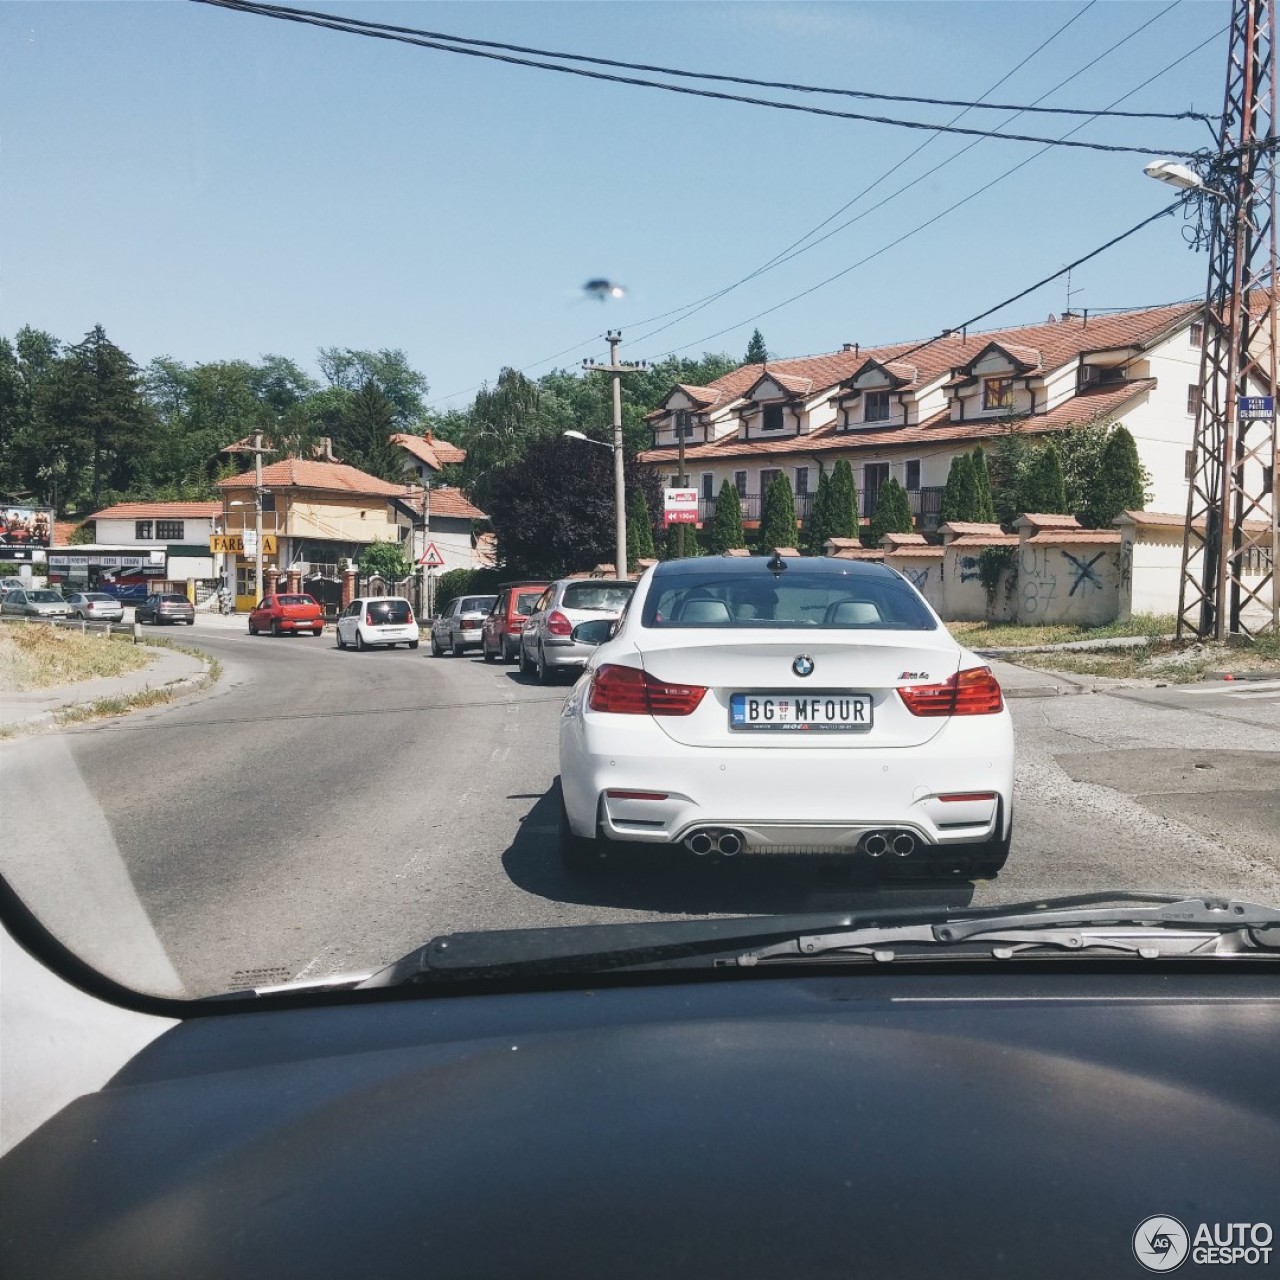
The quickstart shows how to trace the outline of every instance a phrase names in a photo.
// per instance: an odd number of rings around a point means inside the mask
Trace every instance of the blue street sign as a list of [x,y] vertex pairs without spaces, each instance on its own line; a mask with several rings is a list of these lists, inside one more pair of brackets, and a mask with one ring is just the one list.
[[1239,396],[1238,401],[1238,417],[1243,420],[1258,419],[1270,419],[1274,417],[1275,409],[1273,396]]

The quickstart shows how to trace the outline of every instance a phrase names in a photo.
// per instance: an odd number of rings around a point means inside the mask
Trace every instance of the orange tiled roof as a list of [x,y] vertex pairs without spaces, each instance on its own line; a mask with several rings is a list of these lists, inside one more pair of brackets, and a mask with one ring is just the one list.
[[957,536],[995,536],[1002,535],[1004,531],[998,523],[980,522],[951,521],[941,525],[939,529],[940,533],[951,533]]
[[886,549],[886,554],[912,559],[927,558],[945,558],[946,547],[935,545],[913,545],[890,547]]
[[69,539],[72,534],[79,526],[77,521],[55,521],[53,525],[51,546],[60,547],[69,545]]
[[946,544],[948,549],[953,548],[967,549],[991,546],[1018,546],[1020,542],[1018,535],[1012,534],[987,534],[983,535],[966,535],[952,540]]
[[[421,490],[385,481],[348,465],[290,458],[262,467],[262,480],[264,487],[275,490],[300,489],[351,494],[362,496],[397,497],[403,498]],[[220,480],[216,484],[221,490],[252,489],[254,482],[253,472],[246,472]]]
[[1063,543],[1120,544],[1122,534],[1116,529],[1051,528],[1039,531],[1026,540],[1030,543]]
[[863,547],[848,547],[832,552],[830,558],[870,561],[883,561],[885,554],[883,549]]
[[773,382],[784,390],[796,396],[806,396],[813,390],[814,382],[812,377],[779,371],[776,366],[772,367],[766,364],[760,377],[756,381],[752,388],[767,379]]
[[[838,450],[896,447],[918,448],[929,443],[982,441],[998,435],[1009,428],[1008,420],[994,419],[952,422],[947,409],[920,424],[873,430],[837,431],[834,422],[805,435],[766,440],[745,441],[733,436],[709,443],[685,445],[686,465],[739,457],[787,453],[808,454]],[[1114,386],[1087,389],[1046,413],[1015,420],[1018,431],[1030,435],[1063,430],[1110,416],[1155,386],[1155,379],[1141,379]],[[674,461],[678,456],[677,446],[663,446],[640,452],[640,462],[659,463]]]
[[1075,515],[1050,513],[1022,513],[1013,522],[1015,528],[1028,527],[1037,531],[1050,530],[1074,530],[1082,527]]
[[405,433],[395,433],[390,438],[391,442],[403,448],[420,461],[438,471],[445,466],[464,462],[467,455],[465,450],[446,440],[435,438],[430,430],[421,435],[416,435]]
[[208,518],[222,513],[222,503],[218,501],[191,501],[187,502],[130,502],[120,503],[93,513],[88,519],[136,519],[149,518],[156,519]]
[[452,518],[462,518],[476,520],[483,520],[488,518],[486,514],[472,504],[459,488],[448,486],[430,488],[428,505],[429,517]]

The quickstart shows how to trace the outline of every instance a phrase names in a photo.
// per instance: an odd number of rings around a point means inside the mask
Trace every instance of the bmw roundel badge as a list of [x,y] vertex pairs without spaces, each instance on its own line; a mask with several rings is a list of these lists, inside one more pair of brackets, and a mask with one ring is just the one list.
[[814,660],[808,655],[803,654],[796,657],[792,665],[792,669],[797,676],[804,677],[811,675],[815,668]]

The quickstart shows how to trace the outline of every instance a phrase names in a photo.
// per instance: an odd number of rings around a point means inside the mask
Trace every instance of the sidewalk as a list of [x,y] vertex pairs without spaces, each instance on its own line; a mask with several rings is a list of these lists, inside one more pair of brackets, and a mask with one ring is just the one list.
[[1077,677],[1023,667],[989,657],[989,664],[1007,698],[1025,698],[1052,697],[1088,693],[1099,683],[1097,679],[1090,677]]
[[101,699],[124,697],[151,689],[167,688],[176,691],[197,686],[204,678],[209,668],[207,663],[190,655],[165,648],[156,648],[156,658],[145,668],[119,676],[98,678],[18,693],[0,693],[0,728],[31,727],[53,719],[56,713],[74,707],[93,703]]

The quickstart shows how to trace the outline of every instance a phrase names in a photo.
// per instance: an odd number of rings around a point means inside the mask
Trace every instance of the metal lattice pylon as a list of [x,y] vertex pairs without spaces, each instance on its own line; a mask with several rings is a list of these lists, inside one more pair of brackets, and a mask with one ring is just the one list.
[[1262,418],[1241,411],[1242,398],[1276,394],[1275,53],[1275,19],[1272,0],[1234,0],[1225,100],[1216,154],[1205,163],[1201,208],[1210,217],[1210,260],[1204,312],[1199,404],[1188,470],[1189,487],[1179,592],[1178,633],[1218,639],[1279,629],[1276,564],[1280,549],[1274,493],[1277,479],[1277,435],[1274,411]]

